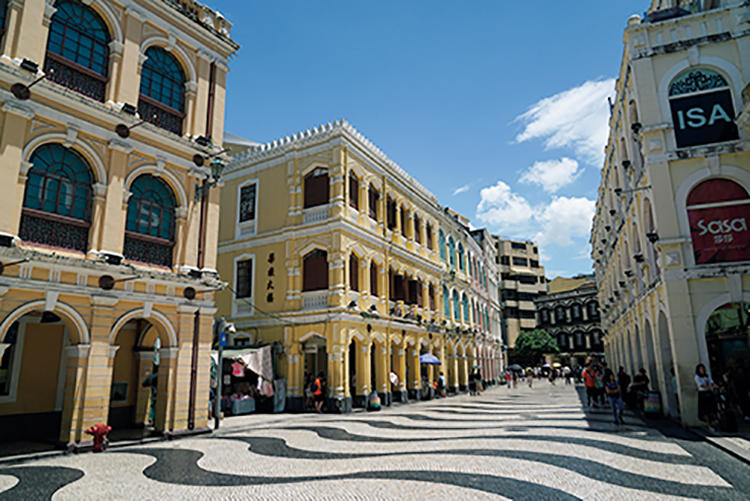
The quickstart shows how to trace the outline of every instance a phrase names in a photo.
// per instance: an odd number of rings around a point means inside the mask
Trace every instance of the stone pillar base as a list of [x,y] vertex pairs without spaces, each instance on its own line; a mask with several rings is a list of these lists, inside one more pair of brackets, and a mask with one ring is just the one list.
[[325,411],[329,413],[343,414],[352,412],[352,401],[351,397],[347,397],[337,398],[330,397],[326,399]]
[[367,396],[365,395],[355,395],[353,398],[352,404],[351,404],[353,408],[366,408],[367,404]]
[[379,392],[378,394],[381,401],[381,406],[389,406],[391,405],[393,401],[393,397],[392,393],[388,392]]
[[392,393],[392,401],[395,402],[400,402],[407,403],[408,401],[408,392],[404,390],[398,390]]
[[412,389],[408,390],[408,398],[411,400],[420,400],[421,398],[421,390],[419,389]]
[[304,412],[304,404],[305,398],[297,396],[288,396],[286,400],[286,411],[294,413]]
[[460,384],[459,387],[459,391],[462,392],[466,392],[467,390],[467,385]]

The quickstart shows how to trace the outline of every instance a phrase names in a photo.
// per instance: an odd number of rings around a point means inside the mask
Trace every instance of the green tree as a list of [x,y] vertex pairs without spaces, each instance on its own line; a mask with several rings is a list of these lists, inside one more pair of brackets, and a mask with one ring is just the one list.
[[554,338],[549,335],[545,330],[537,329],[538,330],[525,331],[520,334],[516,340],[514,352],[519,361],[528,364],[537,364],[544,353],[559,353],[560,350]]

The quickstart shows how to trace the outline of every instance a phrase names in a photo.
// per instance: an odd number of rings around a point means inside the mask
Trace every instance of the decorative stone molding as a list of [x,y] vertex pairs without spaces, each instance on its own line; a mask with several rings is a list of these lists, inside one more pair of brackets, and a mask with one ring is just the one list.
[[193,314],[199,310],[199,307],[191,304],[179,304],[177,307],[177,312],[180,313],[184,313]]
[[115,357],[117,352],[120,347],[119,345],[110,345],[110,347],[109,358],[113,358]]
[[44,11],[43,20],[43,26],[48,27],[51,21],[51,17],[56,13],[57,9],[53,6],[54,0],[47,0]]
[[129,154],[133,151],[133,146],[126,142],[118,139],[111,139],[108,144],[109,148],[123,153]]
[[70,124],[68,124],[65,133],[65,138],[63,144],[66,148],[70,148],[77,143],[78,139],[78,129]]
[[96,199],[101,199],[101,200],[105,199],[107,189],[107,185],[102,183],[95,183],[92,185],[95,198]]
[[170,347],[166,348],[163,348],[159,349],[159,355],[160,359],[174,359],[176,358],[179,351],[179,348],[175,347]]
[[135,19],[140,22],[142,22],[146,19],[143,13],[137,9],[131,6],[129,6],[125,11],[125,13],[127,17],[131,17]]
[[118,41],[114,40],[109,43],[110,57],[120,60],[122,56],[124,44]]
[[90,298],[91,304],[98,306],[104,306],[113,307],[119,303],[119,298],[113,296],[95,295],[91,295]]
[[35,112],[30,108],[15,103],[11,101],[5,101],[2,107],[2,111],[30,120],[35,116]]
[[63,350],[67,358],[82,358],[87,357],[91,347],[90,344],[77,344],[75,345],[70,345],[63,348]]

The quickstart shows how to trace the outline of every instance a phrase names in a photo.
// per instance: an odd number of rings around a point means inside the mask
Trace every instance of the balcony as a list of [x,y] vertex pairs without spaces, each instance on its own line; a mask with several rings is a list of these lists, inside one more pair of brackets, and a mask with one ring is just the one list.
[[24,208],[20,228],[19,237],[24,241],[32,242],[48,246],[75,250],[83,252],[88,251],[88,233],[90,224],[85,221],[27,208]]
[[326,309],[328,305],[328,290],[322,290],[318,291],[302,292],[302,310],[313,310]]
[[126,259],[142,263],[168,267],[172,267],[172,252],[173,242],[155,237],[126,231],[123,252],[123,254]]
[[107,78],[82,66],[76,64],[52,52],[47,52],[44,70],[49,80],[75,91],[81,94],[101,102],[105,100]]
[[328,218],[328,214],[329,204],[308,208],[303,210],[303,222],[304,224],[320,222],[325,220]]
[[184,113],[173,109],[143,95],[140,95],[138,102],[138,113],[141,118],[161,128],[174,133],[178,135],[182,135]]

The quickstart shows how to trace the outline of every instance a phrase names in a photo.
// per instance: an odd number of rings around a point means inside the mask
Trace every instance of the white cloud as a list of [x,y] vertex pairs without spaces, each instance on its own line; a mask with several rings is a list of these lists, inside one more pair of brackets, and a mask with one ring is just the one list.
[[582,197],[554,197],[551,202],[535,211],[535,220],[542,226],[533,239],[541,244],[552,244],[560,246],[572,246],[574,238],[589,237],[595,208],[595,201]]
[[480,190],[481,199],[477,207],[476,217],[480,221],[488,225],[491,231],[508,234],[518,238],[531,238],[540,245],[554,245],[564,247],[574,245],[574,239],[584,238],[588,240],[596,203],[584,197],[553,197],[551,201],[534,207],[522,196],[514,193],[506,183],[499,181],[494,185]]
[[477,207],[477,219],[493,227],[494,231],[509,231],[529,222],[533,214],[533,209],[525,198],[512,192],[511,187],[499,180],[495,185],[482,189],[480,193],[480,201]]
[[453,196],[463,193],[469,190],[469,185],[467,184],[464,185],[457,188],[453,191]]
[[563,187],[570,184],[581,175],[582,171],[577,169],[579,165],[577,161],[567,157],[564,157],[559,160],[540,161],[536,162],[524,172],[520,179],[521,183],[536,184],[542,187],[545,192],[552,193],[556,192]]
[[524,129],[515,137],[516,141],[521,142],[537,139],[543,140],[546,149],[567,147],[572,149],[579,158],[596,165],[603,164],[603,150],[607,140],[609,112],[607,97],[614,96],[614,78],[605,80],[587,81],[579,86],[540,100],[531,106],[527,111],[515,119],[523,123]]

